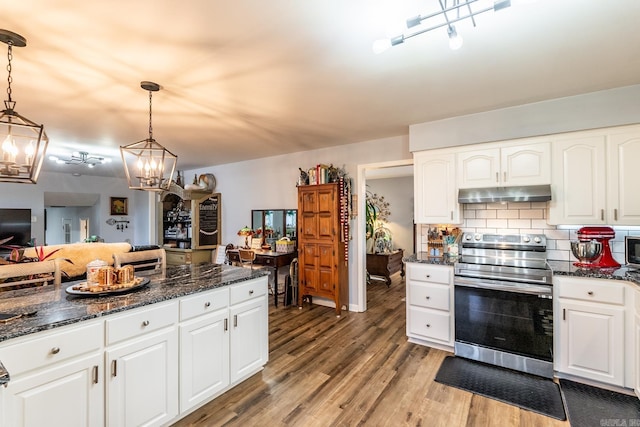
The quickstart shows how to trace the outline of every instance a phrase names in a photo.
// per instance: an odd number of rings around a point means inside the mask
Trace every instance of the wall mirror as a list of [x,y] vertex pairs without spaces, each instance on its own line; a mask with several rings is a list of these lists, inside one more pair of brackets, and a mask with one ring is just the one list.
[[252,210],[252,229],[255,233],[260,232],[260,236],[264,237],[265,243],[272,244],[277,240],[283,237],[288,237],[292,240],[297,240],[297,209],[271,209],[269,210]]

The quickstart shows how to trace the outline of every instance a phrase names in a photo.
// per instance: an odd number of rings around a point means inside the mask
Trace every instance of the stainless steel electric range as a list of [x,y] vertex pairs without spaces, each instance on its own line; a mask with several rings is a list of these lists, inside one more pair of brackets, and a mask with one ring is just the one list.
[[544,235],[508,235],[464,233],[461,240],[460,257],[454,268],[455,308],[455,355],[549,378],[553,378],[553,328],[552,273],[546,262],[546,239]]

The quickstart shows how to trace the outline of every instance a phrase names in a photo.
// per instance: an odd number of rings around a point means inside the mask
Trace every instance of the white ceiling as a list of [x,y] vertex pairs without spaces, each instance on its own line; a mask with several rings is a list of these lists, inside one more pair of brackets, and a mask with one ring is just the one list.
[[[178,155],[178,168],[182,170],[405,134],[409,125],[454,116],[640,83],[640,0],[546,0],[511,8],[478,16],[476,28],[458,24],[466,44],[458,51],[449,50],[445,28],[412,38],[380,55],[372,54],[372,41],[384,37],[391,23],[439,9],[438,0],[135,0],[15,0],[2,3],[2,27],[26,37],[28,46],[14,49],[12,95],[19,113],[44,124],[51,141],[49,152],[83,150],[118,158],[118,147],[148,137],[148,93],[139,88],[142,80],[158,82],[163,88],[153,96],[153,131],[157,141]],[[91,173],[110,175],[123,171],[119,161],[93,169]],[[60,166],[47,162],[47,170],[60,170]]]

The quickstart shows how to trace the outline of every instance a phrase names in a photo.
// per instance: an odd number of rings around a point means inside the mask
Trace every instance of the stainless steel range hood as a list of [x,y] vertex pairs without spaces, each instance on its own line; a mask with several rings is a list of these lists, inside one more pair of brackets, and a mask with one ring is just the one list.
[[458,203],[481,203],[504,202],[542,202],[551,200],[551,189],[550,185],[539,185],[535,186],[494,187],[486,188],[460,189],[458,196]]

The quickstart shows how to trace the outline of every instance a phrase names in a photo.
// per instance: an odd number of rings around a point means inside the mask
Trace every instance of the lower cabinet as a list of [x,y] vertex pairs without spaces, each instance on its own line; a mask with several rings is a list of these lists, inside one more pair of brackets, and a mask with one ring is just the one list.
[[267,276],[229,286],[88,321],[10,340],[0,344],[0,358],[11,376],[9,383],[0,389],[0,427],[79,426],[159,426],[168,425],[259,371],[268,360],[268,309]]
[[634,389],[636,394],[640,399],[640,290],[636,290],[635,295],[635,322],[634,320],[635,326],[634,332],[635,340],[635,350],[634,367],[633,365],[634,373]]
[[624,302],[625,284],[612,281],[558,277],[554,279],[554,286],[558,288],[558,309],[555,316],[556,332],[556,370],[561,373],[568,374],[617,386],[624,386],[625,372],[625,307]]
[[409,341],[430,346],[452,351],[454,343],[453,290],[453,268],[449,266],[434,265],[417,263],[406,263],[407,273],[407,327],[407,334]]

